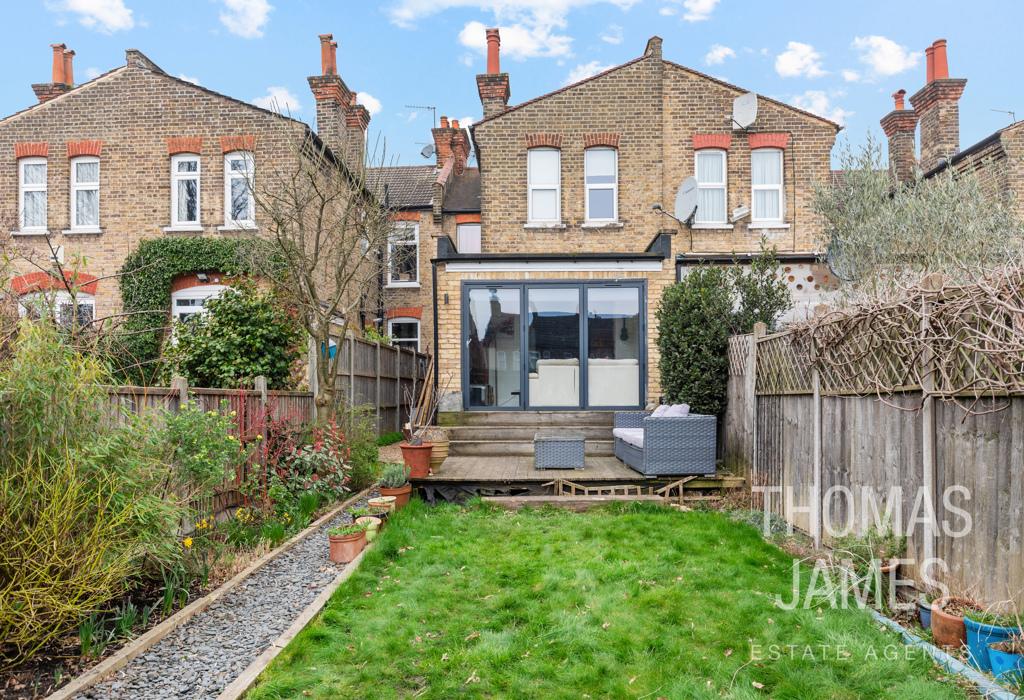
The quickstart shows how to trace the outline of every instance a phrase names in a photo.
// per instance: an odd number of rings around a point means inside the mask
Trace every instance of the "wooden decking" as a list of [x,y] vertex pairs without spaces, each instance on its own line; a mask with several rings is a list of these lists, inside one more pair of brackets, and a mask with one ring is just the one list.
[[454,456],[447,458],[436,472],[420,483],[483,482],[511,483],[522,482],[549,482],[559,478],[577,482],[599,482],[644,483],[648,478],[634,471],[613,456],[587,456],[583,470],[564,469],[539,470],[534,467],[534,456]]

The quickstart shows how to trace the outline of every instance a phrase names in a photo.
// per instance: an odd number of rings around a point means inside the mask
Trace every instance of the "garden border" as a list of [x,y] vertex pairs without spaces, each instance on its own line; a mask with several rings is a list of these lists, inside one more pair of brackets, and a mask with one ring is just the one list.
[[97,684],[124,667],[130,662],[209,607],[262,567],[308,537],[345,509],[377,488],[375,484],[351,496],[343,502],[330,510],[288,541],[277,548],[266,553],[212,592],[190,604],[154,627],[103,661],[76,678],[67,685],[47,696],[46,700],[67,700]]
[[296,636],[316,618],[339,587],[356,571],[364,556],[374,545],[368,544],[318,595],[280,636],[266,649],[231,683],[218,695],[217,700],[238,700],[253,686],[260,675]]

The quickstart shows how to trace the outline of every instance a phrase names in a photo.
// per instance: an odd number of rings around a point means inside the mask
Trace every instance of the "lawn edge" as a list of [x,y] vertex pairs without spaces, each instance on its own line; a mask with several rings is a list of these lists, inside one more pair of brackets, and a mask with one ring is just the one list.
[[949,672],[954,673],[966,679],[976,686],[984,698],[991,700],[1017,700],[1019,696],[1001,686],[952,656],[915,634],[899,623],[873,609],[868,610],[876,620],[890,629],[900,634],[906,644],[910,646],[922,648],[938,664]]
[[368,544],[335,578],[302,612],[282,634],[267,648],[230,684],[217,696],[217,700],[238,700],[253,686],[260,675],[296,636],[310,624],[327,604],[335,592],[358,568],[367,552],[372,549],[373,544]]
[[126,666],[130,662],[212,605],[269,562],[293,548],[350,505],[369,494],[377,485],[373,485],[353,495],[340,504],[330,510],[288,541],[277,548],[268,552],[210,593],[195,601],[157,625],[138,638],[69,683],[48,696],[45,700],[70,700],[73,696],[90,688]]

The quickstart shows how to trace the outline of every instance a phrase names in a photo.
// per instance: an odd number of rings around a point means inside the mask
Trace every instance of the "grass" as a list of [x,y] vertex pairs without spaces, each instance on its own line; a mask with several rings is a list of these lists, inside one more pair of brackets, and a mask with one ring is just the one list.
[[[942,677],[922,653],[909,650],[862,611],[821,609],[782,610],[775,603],[778,594],[788,601],[792,586],[792,558],[762,540],[756,530],[714,513],[684,513],[635,505],[576,514],[549,509],[510,514],[482,505],[428,508],[415,501],[395,518],[353,576],[335,594],[321,616],[294,640],[263,675],[248,698],[483,698],[506,697],[555,698],[900,698],[904,700],[965,697],[958,686]],[[760,657],[752,657],[753,646],[760,645]]]

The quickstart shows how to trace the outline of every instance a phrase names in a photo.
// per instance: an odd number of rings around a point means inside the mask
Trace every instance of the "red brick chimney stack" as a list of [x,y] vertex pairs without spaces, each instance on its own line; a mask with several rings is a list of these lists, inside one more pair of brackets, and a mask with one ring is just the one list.
[[40,102],[45,102],[68,91],[73,83],[73,76],[71,76],[73,51],[67,51],[65,43],[51,44],[52,54],[51,81],[47,83],[33,84],[32,88]]
[[487,53],[487,73],[477,76],[478,91],[483,108],[483,114],[484,118],[490,117],[507,109],[510,92],[508,73],[500,73],[500,34],[497,28],[486,29]]
[[913,180],[915,175],[916,159],[915,131],[917,123],[917,115],[913,109],[906,109],[904,100],[906,91],[901,89],[892,94],[894,101],[894,109],[881,120],[881,125],[888,139],[888,149],[890,170],[895,178],[901,182],[907,182]]
[[321,72],[320,76],[309,76],[308,81],[316,102],[317,133],[326,145],[337,155],[344,159],[350,168],[357,169],[363,167],[365,156],[365,141],[370,115],[364,106],[356,103],[356,93],[350,90],[337,73],[337,43],[331,34],[318,35],[320,46]]
[[959,151],[959,117],[958,102],[967,83],[966,79],[950,78],[949,74],[946,39],[937,39],[926,51],[926,74],[927,84],[909,99],[920,119],[921,141],[920,163],[923,170],[929,171]]
[[469,155],[468,136],[465,129],[461,128],[458,120],[450,120],[443,115],[440,119],[440,126],[432,129],[432,135],[434,140],[436,159],[436,167],[440,169],[445,167],[449,160],[452,160],[452,168],[455,175],[460,175],[464,172]]

